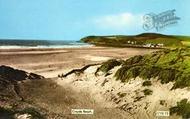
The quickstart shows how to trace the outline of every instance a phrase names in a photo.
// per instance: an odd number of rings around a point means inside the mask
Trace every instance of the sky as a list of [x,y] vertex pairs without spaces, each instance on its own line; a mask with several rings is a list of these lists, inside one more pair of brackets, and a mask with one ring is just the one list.
[[[190,0],[0,0],[0,39],[29,39],[52,40],[78,40],[85,36],[94,35],[132,35],[139,34],[145,32],[153,32],[166,34],[183,35],[190,35],[190,29],[189,25],[190,17]],[[154,29],[147,31],[143,29],[143,15],[150,13],[158,14],[165,11],[176,9],[175,15],[181,18],[176,25],[166,26],[166,27],[158,31]]]

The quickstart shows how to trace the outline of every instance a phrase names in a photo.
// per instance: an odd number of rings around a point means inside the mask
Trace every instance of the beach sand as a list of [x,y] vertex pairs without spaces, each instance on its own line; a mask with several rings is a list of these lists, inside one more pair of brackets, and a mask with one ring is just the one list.
[[82,66],[92,63],[96,63],[105,61],[109,59],[115,58],[120,59],[124,59],[137,55],[141,55],[155,51],[151,49],[124,48],[100,47],[97,47],[93,46],[92,47],[74,48],[51,49],[0,49],[0,65],[7,65],[16,68],[31,72],[37,73],[43,75],[48,78],[51,77],[55,77],[62,72],[64,72],[70,70],[74,68],[79,68]]
[[[105,107],[106,102],[98,102],[97,98],[88,93],[94,93],[80,90],[74,86],[69,84],[64,81],[57,78],[58,74],[63,74],[73,69],[80,68],[86,65],[96,63],[100,63],[109,59],[115,58],[120,59],[126,59],[133,56],[147,54],[156,50],[150,49],[124,48],[100,47],[96,47],[92,46],[94,47],[76,48],[50,49],[0,49],[0,65],[7,65],[12,67],[30,72],[36,73],[42,75],[47,78],[52,79],[63,88],[57,88],[54,90],[50,90],[44,94],[40,87],[35,87],[37,88],[31,87],[34,91],[34,94],[27,94],[30,95],[35,95],[35,91],[39,91],[43,94],[38,97],[33,96],[34,100],[33,99],[34,103],[40,105],[40,107],[44,108],[52,112],[65,115],[69,117],[68,119],[114,119],[119,118],[117,119],[122,119],[127,117],[128,119],[133,118],[126,112],[119,109],[110,107],[110,108]],[[95,113],[93,116],[77,115],[71,115],[69,114],[73,108],[94,109]],[[74,99],[76,102],[67,103]],[[56,100],[51,103],[49,103],[51,99]],[[99,93],[96,89],[92,91]],[[85,84],[81,86],[88,85]],[[37,99],[38,101],[34,101]]]

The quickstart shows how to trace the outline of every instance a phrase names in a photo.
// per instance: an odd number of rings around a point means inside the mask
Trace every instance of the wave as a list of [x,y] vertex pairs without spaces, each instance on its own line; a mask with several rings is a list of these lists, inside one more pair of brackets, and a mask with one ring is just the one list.
[[74,41],[35,41],[37,40],[30,41],[32,40],[28,41],[14,40],[0,40],[0,49],[21,49],[19,48],[27,49],[42,48],[73,48],[88,47],[92,46],[92,45],[85,43]]
[[44,49],[42,48],[75,48],[86,47],[90,47],[94,45],[88,45],[90,44],[86,45],[57,45],[43,46],[12,46],[14,45],[10,46],[0,46],[0,49],[35,49],[36,47],[36,49],[40,48]]

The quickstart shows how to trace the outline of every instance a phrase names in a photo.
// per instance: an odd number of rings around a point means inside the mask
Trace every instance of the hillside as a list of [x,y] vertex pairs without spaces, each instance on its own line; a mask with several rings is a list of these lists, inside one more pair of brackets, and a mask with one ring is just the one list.
[[[39,113],[33,108],[32,109],[30,105],[24,102],[25,98],[21,94],[21,89],[19,85],[22,81],[31,80],[40,80],[44,78],[44,77],[33,73],[29,73],[21,70],[16,69],[6,66],[2,65],[1,67],[0,65],[0,104],[1,102],[0,109],[0,118],[8,119],[12,119],[14,116],[17,117],[16,115],[19,115],[17,116],[24,114],[30,115],[30,113],[32,117],[36,118],[36,116],[41,117]],[[26,108],[23,108],[24,107]]]
[[[190,50],[185,48],[180,48],[171,50],[166,49],[154,52],[150,54],[144,55],[140,55],[132,57],[126,60],[114,59],[109,60],[100,64],[96,64],[89,66],[89,64],[87,68],[76,69],[63,75],[60,75],[61,81],[58,82],[67,85],[72,85],[76,90],[80,90],[87,91],[96,99],[100,101],[105,108],[114,107],[126,112],[124,116],[130,119],[142,117],[147,119],[151,119],[155,118],[157,111],[170,111],[171,117],[170,115],[169,119],[174,119],[189,118],[190,110],[189,112],[190,98],[189,90],[190,84],[190,65],[189,61],[190,57]],[[108,104],[105,102],[109,102]]]
[[81,39],[82,42],[88,43],[100,46],[105,46],[122,47],[140,47],[153,48],[157,48],[174,47],[178,47],[189,46],[190,38],[190,37],[176,36],[159,34],[155,33],[141,33],[143,34],[127,36],[123,35],[104,36],[88,36]]

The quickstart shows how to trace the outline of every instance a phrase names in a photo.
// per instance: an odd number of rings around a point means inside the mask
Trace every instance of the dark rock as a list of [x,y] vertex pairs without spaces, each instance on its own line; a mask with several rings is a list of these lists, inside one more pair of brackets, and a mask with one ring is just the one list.
[[12,68],[11,67],[2,65],[1,67],[0,65],[0,77],[6,80],[13,81],[20,81],[28,79],[34,80],[32,79],[42,79],[45,77],[32,73],[28,73],[24,71]]
[[27,73],[25,71],[14,69],[10,67],[2,65],[1,67],[0,65],[0,77],[4,78],[2,79],[10,80],[14,80],[18,81],[25,80],[27,77]]
[[40,75],[32,73],[30,73],[28,77],[28,79],[32,79],[30,80],[37,79],[43,79],[44,77]]
[[28,73],[24,71],[12,68],[11,67],[2,65],[1,67],[0,65],[0,100],[7,99],[7,98],[10,99],[23,100],[22,96],[18,93],[20,92],[19,86],[17,82],[20,81],[27,80],[27,79],[31,80],[38,79],[42,79],[45,77],[32,73]]

